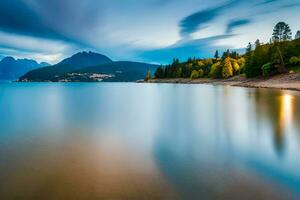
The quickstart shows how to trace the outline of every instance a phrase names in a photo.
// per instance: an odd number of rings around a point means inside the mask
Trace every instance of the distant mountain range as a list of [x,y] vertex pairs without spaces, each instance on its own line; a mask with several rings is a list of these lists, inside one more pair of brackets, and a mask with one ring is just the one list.
[[49,64],[44,62],[40,63],[38,63],[34,60],[26,59],[15,59],[12,57],[4,57],[0,62],[0,80],[16,80],[27,72],[31,70],[47,66],[49,66]]
[[136,81],[145,77],[148,70],[155,71],[157,67],[157,65],[148,64],[146,63],[122,61],[115,62],[106,56],[97,53],[91,52],[80,52],[62,61],[55,65],[41,68],[30,71],[23,76],[18,80],[21,82],[97,82],[101,81],[120,82],[129,82]]

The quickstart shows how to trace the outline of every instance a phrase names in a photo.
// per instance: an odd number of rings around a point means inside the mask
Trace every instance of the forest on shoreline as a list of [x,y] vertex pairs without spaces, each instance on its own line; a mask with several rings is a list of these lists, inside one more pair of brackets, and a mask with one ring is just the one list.
[[300,72],[300,30],[293,39],[292,32],[288,24],[284,22],[278,22],[274,28],[272,36],[269,42],[265,44],[261,43],[258,38],[253,45],[251,42],[247,46],[245,54],[240,55],[235,51],[230,51],[229,49],[220,56],[218,49],[213,58],[202,59],[196,58],[190,58],[185,62],[180,62],[179,59],[173,59],[173,63],[165,66],[158,67],[154,74],[153,78],[149,70],[144,80],[147,81],[150,79],[179,78],[188,78],[192,79],[205,78],[226,79],[235,76],[243,74],[248,78],[251,78],[261,76],[268,77],[273,75],[291,72]]

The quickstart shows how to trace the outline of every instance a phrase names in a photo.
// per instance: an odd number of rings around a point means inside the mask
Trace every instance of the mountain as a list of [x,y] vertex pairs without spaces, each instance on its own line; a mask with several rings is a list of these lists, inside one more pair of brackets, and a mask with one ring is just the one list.
[[42,82],[46,81],[57,82],[89,82],[93,81],[128,82],[136,81],[145,77],[148,70],[156,71],[157,65],[153,65],[145,63],[125,61],[121,61],[115,62],[103,55],[91,52],[82,52],[76,54],[69,58],[68,58],[53,66],[46,67],[30,71],[19,79],[19,81],[24,82]]
[[20,82],[21,81],[27,80],[35,82],[46,81],[52,81],[56,78],[61,76],[68,72],[69,72],[83,68],[89,66],[105,64],[114,62],[111,59],[101,54],[90,52],[80,52],[70,57],[65,59],[57,64],[52,66],[45,67],[30,71],[20,78]]
[[0,62],[0,80],[15,80],[19,78],[22,75],[31,70],[50,65],[47,63],[38,63],[34,60],[26,59],[15,59],[12,57],[4,57]]
[[81,52],[74,55],[69,58],[65,59],[56,65],[67,66],[71,66],[69,67],[73,69],[72,70],[80,69],[80,68],[88,66],[99,65],[113,62],[111,59],[104,55],[92,52]]

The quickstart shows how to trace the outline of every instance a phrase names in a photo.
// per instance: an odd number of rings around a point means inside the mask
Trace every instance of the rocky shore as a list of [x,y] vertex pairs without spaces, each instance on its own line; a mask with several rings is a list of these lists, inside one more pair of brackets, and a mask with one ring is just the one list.
[[166,83],[189,84],[204,84],[223,85],[234,86],[254,88],[268,88],[272,89],[291,90],[300,91],[300,73],[289,73],[287,74],[283,74],[274,76],[267,78],[263,77],[251,78],[249,79],[242,75],[238,76],[228,79],[208,79],[210,78],[193,79],[177,78],[171,79],[152,79],[146,82],[149,83]]

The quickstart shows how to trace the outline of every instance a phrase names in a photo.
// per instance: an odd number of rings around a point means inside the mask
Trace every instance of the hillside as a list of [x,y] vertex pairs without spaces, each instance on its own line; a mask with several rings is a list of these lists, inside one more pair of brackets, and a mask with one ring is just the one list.
[[117,61],[119,62],[115,62],[107,64],[95,66],[87,67],[77,71],[74,71],[74,73],[79,73],[84,74],[82,73],[95,74],[104,74],[111,75],[111,77],[108,77],[102,81],[119,82],[131,82],[136,81],[142,79],[146,76],[147,71],[149,70],[154,72],[158,66],[150,64],[137,62],[123,61]]
[[52,66],[45,67],[30,71],[20,78],[19,80],[22,81],[26,80],[34,82],[45,81],[51,81],[55,79],[57,77],[64,75],[65,73],[80,69],[89,66],[103,64],[110,63],[113,61],[107,57],[103,55],[91,52],[81,52],[63,60],[57,64]]
[[103,81],[108,81],[129,82],[138,80],[144,78],[148,70],[155,71],[157,67],[156,65],[138,62],[122,61],[113,62],[112,60],[105,56],[100,54],[89,52],[81,52],[83,53],[78,53],[69,58],[65,59],[56,65],[30,71],[19,79],[19,81],[24,82],[44,82],[48,81],[55,82],[80,82]]
[[164,67],[159,67],[155,73],[154,78],[159,79],[185,78],[196,79],[203,78],[226,79],[243,74],[248,78],[258,77],[262,76],[267,78],[276,75],[291,72],[300,72],[300,39],[293,39],[295,40],[273,41],[269,43],[263,44],[258,40],[253,44],[249,43],[249,44],[244,55],[240,55],[235,51],[231,51],[228,49],[220,58],[218,51],[216,51],[215,57],[206,59],[191,58],[185,62],[181,62],[177,59],[174,59],[173,63]]
[[12,57],[4,57],[0,62],[0,80],[15,80],[25,73],[31,70],[39,68],[46,66],[50,65],[49,64],[44,62],[40,63],[38,63],[34,60],[28,59],[16,59]]

